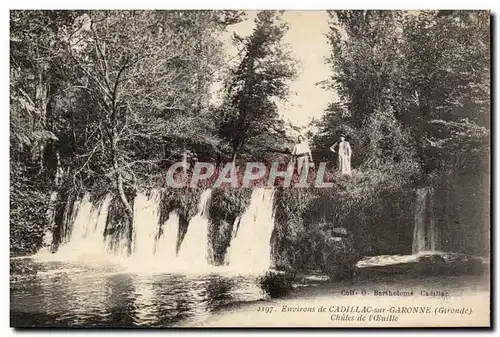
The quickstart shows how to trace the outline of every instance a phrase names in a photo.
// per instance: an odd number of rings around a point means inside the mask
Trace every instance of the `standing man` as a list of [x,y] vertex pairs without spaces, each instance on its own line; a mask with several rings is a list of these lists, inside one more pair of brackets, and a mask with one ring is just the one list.
[[297,161],[297,167],[298,175],[299,173],[300,175],[303,165],[307,171],[309,168],[309,160],[312,164],[313,161],[311,152],[307,142],[305,140],[303,136],[299,135],[298,138],[298,143],[294,145],[293,152],[292,150],[292,155]]
[[338,147],[338,170],[343,174],[347,175],[351,175],[351,160],[352,152],[349,142],[345,141],[345,137],[343,134],[340,138],[340,142],[337,142],[330,147],[330,150],[335,153],[336,151],[336,147]]

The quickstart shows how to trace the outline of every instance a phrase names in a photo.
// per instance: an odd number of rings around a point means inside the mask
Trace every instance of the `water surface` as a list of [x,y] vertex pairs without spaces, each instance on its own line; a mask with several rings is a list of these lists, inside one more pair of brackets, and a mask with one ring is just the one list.
[[10,290],[11,326],[18,327],[36,326],[41,327],[160,327],[184,324],[202,319],[212,312],[231,304],[258,300],[265,297],[256,282],[257,275],[231,275],[218,272],[197,275],[164,273],[154,274],[128,272],[121,267],[107,264],[93,265],[74,262],[39,262],[29,258],[11,260]]

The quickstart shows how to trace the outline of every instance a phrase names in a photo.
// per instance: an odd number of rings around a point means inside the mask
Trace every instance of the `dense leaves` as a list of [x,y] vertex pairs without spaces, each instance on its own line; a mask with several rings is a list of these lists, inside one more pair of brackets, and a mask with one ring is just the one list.
[[[38,193],[42,186],[38,182],[45,178],[44,193],[60,189],[70,190],[76,193],[86,190],[115,193],[123,206],[119,207],[131,219],[133,197],[136,190],[161,183],[164,170],[169,164],[180,160],[185,153],[203,151],[209,155],[200,155],[201,159],[216,157],[219,140],[210,100],[216,72],[224,62],[223,45],[219,38],[229,25],[241,21],[242,13],[238,11],[11,11],[11,112],[11,168],[14,176],[23,176],[26,181],[22,187]],[[14,209],[23,202],[14,192],[11,197]],[[37,222],[48,226],[43,212],[37,212]],[[11,217],[11,222],[19,220],[15,217]]]
[[320,129],[316,142],[318,148],[323,148],[342,132],[346,132],[357,151],[355,162],[361,165],[387,166],[388,160],[397,164],[404,161],[407,168],[413,160],[423,165],[422,171],[429,174],[434,170],[457,170],[456,161],[464,156],[460,149],[475,147],[469,162],[481,164],[461,168],[469,171],[486,170],[487,164],[490,107],[489,103],[490,59],[489,14],[485,12],[463,11],[431,11],[411,12],[389,11],[332,11],[329,38],[332,49],[330,63],[334,74],[328,85],[337,90],[339,99],[331,105],[323,119],[317,123]]
[[[487,245],[488,211],[485,206],[489,191],[484,188],[489,173],[490,103],[490,48],[489,13],[474,11],[331,11],[328,38],[331,48],[330,64],[333,76],[322,84],[336,94],[321,119],[312,122],[318,132],[312,138],[315,158],[328,161],[335,167],[336,161],[329,148],[344,133],[353,150],[353,177],[336,180],[335,189],[282,192],[276,207],[277,239],[275,250],[278,265],[284,268],[299,267],[305,242],[322,242],[331,228],[344,227],[353,233],[355,245],[361,254],[381,254],[410,253],[414,215],[414,188],[429,184],[439,188],[437,203],[438,225],[448,238],[443,244],[450,249],[484,253]],[[325,248],[311,249],[311,254],[323,255]],[[328,222],[327,227],[317,228],[316,223]],[[462,237],[473,236],[474,240],[464,241]],[[469,200],[467,207],[461,206],[464,199]],[[322,268],[309,262],[311,268]]]
[[276,142],[286,143],[285,133],[278,112],[276,101],[287,97],[289,81],[293,79],[295,75],[294,63],[289,54],[283,47],[281,42],[288,27],[279,21],[281,13],[273,11],[263,11],[258,13],[255,22],[255,28],[251,36],[245,37],[235,36],[235,40],[242,44],[243,55],[238,67],[234,69],[226,86],[226,91],[225,103],[221,111],[222,119],[220,125],[221,135],[231,146],[231,157],[235,158],[240,152],[262,159],[263,150],[277,151]]

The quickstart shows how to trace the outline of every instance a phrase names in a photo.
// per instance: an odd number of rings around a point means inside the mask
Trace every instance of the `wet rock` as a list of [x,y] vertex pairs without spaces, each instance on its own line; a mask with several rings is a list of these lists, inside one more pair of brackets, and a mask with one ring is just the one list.
[[487,264],[483,263],[481,258],[459,253],[439,252],[424,252],[412,255],[387,255],[383,256],[367,257],[359,261],[356,265],[356,274],[362,276],[372,277],[376,275],[395,275],[399,274],[420,275],[462,275],[479,274],[487,269]]
[[459,275],[476,274],[480,273],[484,270],[483,261],[479,258],[468,255],[456,253],[443,253],[439,254],[430,254],[421,256],[418,261],[418,274],[436,274]]

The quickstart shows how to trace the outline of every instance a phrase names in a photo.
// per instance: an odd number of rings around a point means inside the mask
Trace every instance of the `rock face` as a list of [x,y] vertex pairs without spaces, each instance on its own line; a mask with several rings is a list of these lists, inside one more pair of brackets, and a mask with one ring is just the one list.
[[361,276],[392,275],[400,274],[419,275],[456,275],[479,274],[486,270],[489,266],[480,258],[458,253],[434,252],[423,252],[412,255],[391,255],[367,257],[359,261],[356,265],[356,274]]
[[443,253],[439,254],[430,254],[421,256],[417,263],[417,271],[419,275],[430,274],[432,275],[437,274],[455,275],[476,274],[481,273],[486,267],[481,259],[473,256],[455,253]]

